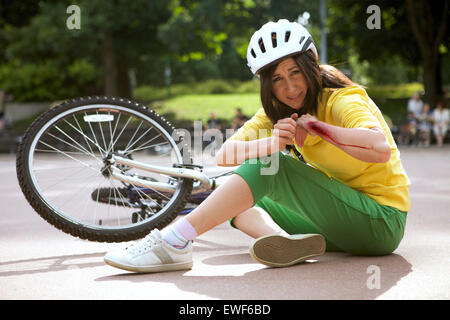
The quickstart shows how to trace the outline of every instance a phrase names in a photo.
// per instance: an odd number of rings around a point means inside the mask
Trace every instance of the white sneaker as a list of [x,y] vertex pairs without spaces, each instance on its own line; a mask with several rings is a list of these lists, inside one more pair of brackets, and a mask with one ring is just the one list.
[[173,247],[161,238],[160,231],[154,228],[146,237],[123,250],[107,253],[104,258],[105,263],[117,268],[129,271],[146,273],[147,272],[158,272],[182,270],[186,270],[191,269],[193,264],[192,255],[192,243],[190,240],[185,248],[179,249]]

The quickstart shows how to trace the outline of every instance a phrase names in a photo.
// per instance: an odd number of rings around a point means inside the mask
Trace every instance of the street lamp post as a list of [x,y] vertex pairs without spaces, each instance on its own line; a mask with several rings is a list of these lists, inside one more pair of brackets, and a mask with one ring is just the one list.
[[326,0],[320,0],[320,10],[321,30],[321,43],[320,62],[321,64],[325,64],[327,60],[327,49],[326,20]]

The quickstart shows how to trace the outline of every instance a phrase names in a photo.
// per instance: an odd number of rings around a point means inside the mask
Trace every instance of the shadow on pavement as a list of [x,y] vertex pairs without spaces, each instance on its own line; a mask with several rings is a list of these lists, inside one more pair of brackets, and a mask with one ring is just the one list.
[[[173,283],[177,288],[186,292],[192,292],[214,298],[225,299],[374,299],[396,285],[398,281],[411,272],[411,264],[399,255],[395,254],[379,257],[367,257],[353,256],[342,253],[327,253],[317,261],[311,261],[288,268],[264,268],[235,275],[220,275],[220,268],[226,268],[232,266],[236,270],[236,265],[256,264],[247,253],[239,253],[214,256],[203,259],[201,268],[216,268],[216,274],[199,275],[197,270],[194,276],[196,265],[192,271],[184,272],[173,272],[154,274],[144,274],[124,273],[98,278],[94,281],[124,281],[137,283],[150,282]],[[379,269],[379,287],[369,289],[373,287],[374,267]]]
[[79,269],[104,266],[103,258],[106,252],[101,253],[96,253],[60,256],[38,258],[0,262],[0,277],[5,277],[40,273],[51,272],[73,269]]

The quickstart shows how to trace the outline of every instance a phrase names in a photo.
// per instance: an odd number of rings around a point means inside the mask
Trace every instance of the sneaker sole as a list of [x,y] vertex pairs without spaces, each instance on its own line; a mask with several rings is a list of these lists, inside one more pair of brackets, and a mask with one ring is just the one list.
[[318,234],[312,234],[310,235],[301,235],[301,238],[290,237],[286,237],[278,235],[269,235],[257,239],[250,249],[250,255],[257,261],[265,265],[273,267],[287,267],[324,254],[326,247],[326,243],[324,237]]
[[192,261],[179,263],[165,264],[161,265],[143,266],[138,267],[138,266],[129,265],[121,263],[105,258],[104,257],[104,262],[109,265],[123,270],[141,273],[145,273],[164,272],[173,271],[188,270],[192,269],[193,263]]

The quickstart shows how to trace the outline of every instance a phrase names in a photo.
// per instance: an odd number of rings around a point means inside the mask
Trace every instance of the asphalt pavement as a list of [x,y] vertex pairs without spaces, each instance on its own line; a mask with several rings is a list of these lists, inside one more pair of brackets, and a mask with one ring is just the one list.
[[289,268],[269,268],[253,261],[247,250],[252,239],[225,223],[200,236],[194,243],[194,268],[189,271],[148,274],[136,274],[119,270],[104,264],[103,257],[107,251],[127,244],[98,243],[77,239],[54,228],[35,213],[21,193],[16,176],[14,155],[0,155],[0,300],[30,299],[85,299],[89,300],[106,299],[196,300],[219,299],[391,299],[434,299],[445,300],[450,298],[450,145],[443,148],[401,148],[403,164],[412,182],[411,191],[412,208],[409,212],[404,240],[393,254],[380,257],[368,257],[354,256],[344,253],[327,253],[321,257]]

